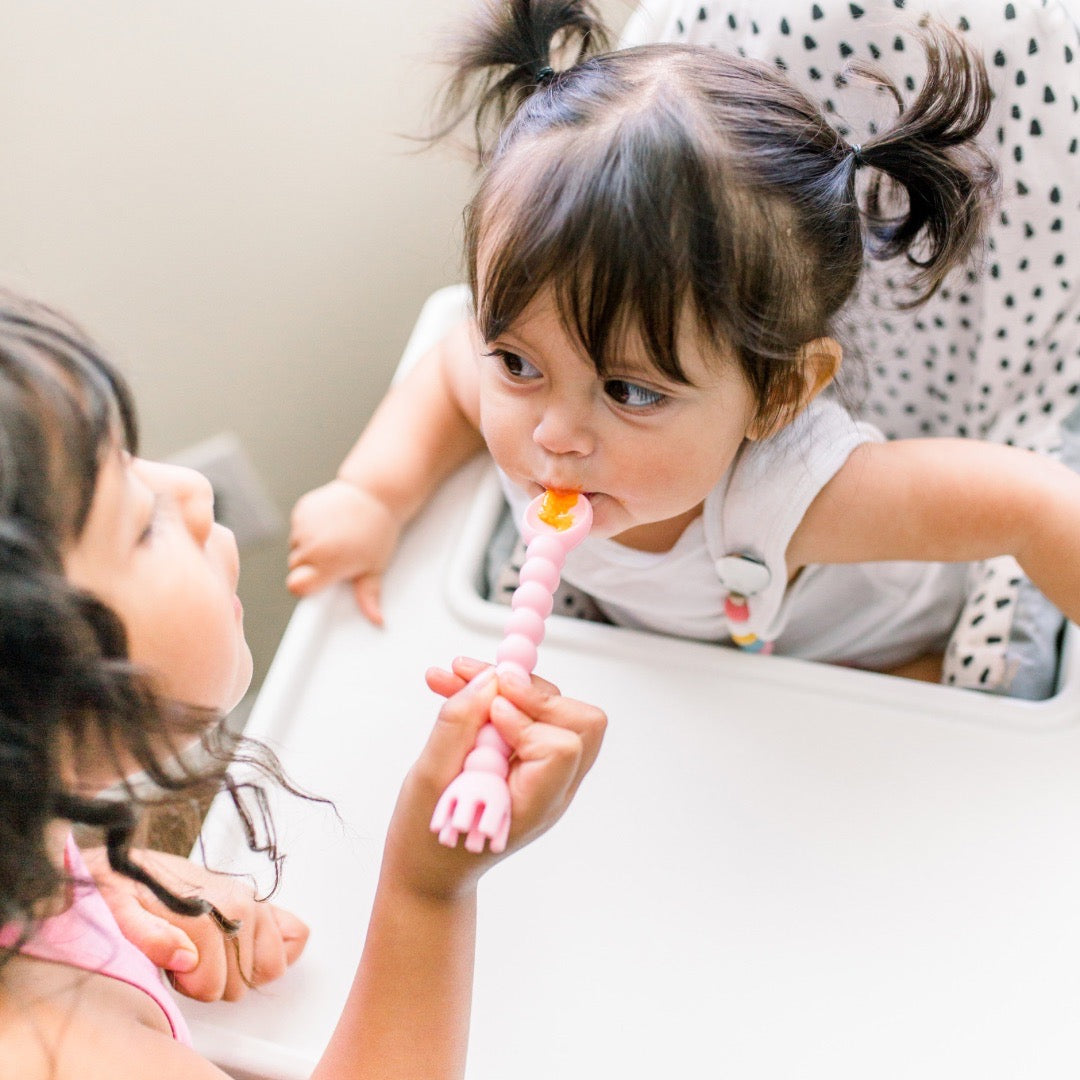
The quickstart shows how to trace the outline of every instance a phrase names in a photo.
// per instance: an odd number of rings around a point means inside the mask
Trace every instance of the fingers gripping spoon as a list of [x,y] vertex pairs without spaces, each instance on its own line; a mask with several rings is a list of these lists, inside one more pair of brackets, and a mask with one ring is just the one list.
[[[545,634],[545,620],[552,610],[553,599],[567,554],[585,538],[592,524],[592,509],[586,498],[578,493],[549,490],[529,503],[522,521],[522,534],[527,546],[519,583],[511,599],[511,613],[495,658],[500,671],[511,667],[529,678],[537,662],[537,649]],[[504,851],[510,830],[510,795],[506,780],[509,770],[510,748],[489,721],[481,728],[474,748],[466,758],[462,772],[450,783],[437,804],[430,826],[442,844],[454,848],[461,833],[465,833],[465,849],[475,853],[482,852],[486,842],[493,853]]]

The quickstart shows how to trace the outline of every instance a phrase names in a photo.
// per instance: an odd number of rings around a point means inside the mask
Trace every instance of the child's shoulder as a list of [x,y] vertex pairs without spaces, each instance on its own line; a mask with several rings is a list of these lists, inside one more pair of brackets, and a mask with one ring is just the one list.
[[743,483],[755,486],[770,476],[775,481],[787,472],[800,479],[806,474],[819,475],[824,482],[856,447],[863,443],[884,441],[884,436],[875,426],[856,417],[841,404],[830,398],[818,397],[808,405],[791,421],[774,433],[747,445],[739,460],[737,474]]
[[159,1007],[142,991],[118,980],[46,960],[17,956],[0,968],[0,1080],[143,1080],[152,1076],[156,1080],[226,1080],[224,1074],[189,1048],[174,1041]]

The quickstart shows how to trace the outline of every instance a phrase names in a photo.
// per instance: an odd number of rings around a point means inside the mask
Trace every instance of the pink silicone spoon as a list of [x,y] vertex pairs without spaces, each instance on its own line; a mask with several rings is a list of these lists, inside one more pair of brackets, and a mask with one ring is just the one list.
[[[529,677],[537,661],[537,649],[545,634],[545,619],[550,613],[566,555],[585,538],[592,524],[592,509],[586,498],[578,493],[548,492],[534,499],[525,510],[521,531],[527,546],[519,584],[511,599],[512,610],[495,658],[500,671],[511,667]],[[504,851],[509,836],[511,800],[506,780],[509,770],[510,748],[489,721],[479,731],[476,744],[464,762],[463,770],[448,786],[436,806],[430,826],[444,846],[455,847],[460,834],[466,833],[465,849],[479,854],[487,841],[493,854]]]

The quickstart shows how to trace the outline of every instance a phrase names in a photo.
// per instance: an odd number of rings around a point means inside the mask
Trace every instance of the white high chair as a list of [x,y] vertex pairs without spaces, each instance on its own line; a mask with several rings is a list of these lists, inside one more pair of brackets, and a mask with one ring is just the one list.
[[[1080,647],[1069,634],[1057,694],[1036,704],[783,658],[767,657],[553,617],[537,670],[571,695],[602,705],[611,718],[604,749],[565,820],[534,847],[495,869],[482,887],[469,1080],[594,1080],[596,1077],[733,1077],[733,1080],[1073,1080],[1080,1072]],[[443,665],[457,653],[491,657],[499,640],[506,612],[478,593],[488,536],[501,509],[500,491],[486,463],[478,460],[453,477],[407,533],[383,585],[387,627],[383,631],[361,619],[346,588],[335,588],[299,604],[254,709],[247,730],[278,748],[292,776],[337,803],[340,820],[324,808],[274,796],[280,844],[289,854],[279,900],[313,925],[304,958],[278,982],[235,1005],[183,1004],[198,1046],[241,1080],[296,1080],[307,1075],[340,1012],[359,955],[379,866],[381,843],[398,787],[430,728],[438,703],[424,686],[417,654]],[[975,416],[980,434],[1009,438],[1023,402],[1050,400],[1034,372],[1055,367],[1040,351],[995,384],[983,411],[980,374],[940,385],[957,387],[935,431],[952,432]],[[946,318],[938,306],[886,328],[877,315],[869,348],[909,348],[874,371],[868,401],[881,403],[880,423],[906,416],[898,392],[907,385],[929,388],[942,369],[925,365],[945,354],[914,351],[914,319]],[[401,364],[404,368],[466,310],[460,287],[441,291],[425,305]],[[244,870],[256,866],[228,812],[215,809],[206,821],[210,865]],[[972,285],[964,303],[953,290],[956,307],[984,313],[977,364],[999,312],[1009,311],[996,277]],[[630,25],[697,31],[698,5],[653,5]],[[760,36],[773,1],[707,6],[702,24],[756,19]],[[1055,355],[1076,356],[1076,320],[1050,317],[1037,333]],[[802,18],[821,24],[849,5],[799,4]],[[1063,219],[1076,212],[1076,173],[1061,177]],[[1015,4],[1016,20],[1051,18],[1055,5]],[[788,37],[810,33],[789,14]],[[1045,164],[1034,172],[1046,188],[1051,178]]]

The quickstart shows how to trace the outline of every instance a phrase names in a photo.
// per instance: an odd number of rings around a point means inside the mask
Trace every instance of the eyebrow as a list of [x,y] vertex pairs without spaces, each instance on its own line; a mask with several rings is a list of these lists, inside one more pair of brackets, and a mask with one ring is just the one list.
[[151,490],[149,502],[149,512],[140,514],[139,524],[137,533],[137,537],[140,541],[147,531],[160,516],[163,499],[161,493]]

